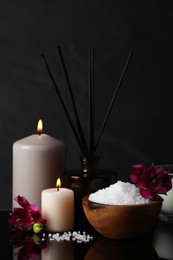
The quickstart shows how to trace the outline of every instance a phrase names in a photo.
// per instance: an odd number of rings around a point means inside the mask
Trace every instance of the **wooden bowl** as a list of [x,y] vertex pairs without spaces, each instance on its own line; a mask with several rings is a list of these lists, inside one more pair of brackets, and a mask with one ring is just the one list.
[[126,239],[138,237],[143,235],[150,231],[154,225],[158,218],[162,205],[162,201],[152,201],[148,203],[140,204],[136,205],[108,205],[95,203],[88,200],[88,195],[82,198],[82,203],[83,209],[87,219],[92,226],[93,226],[95,230],[105,237],[115,239]]

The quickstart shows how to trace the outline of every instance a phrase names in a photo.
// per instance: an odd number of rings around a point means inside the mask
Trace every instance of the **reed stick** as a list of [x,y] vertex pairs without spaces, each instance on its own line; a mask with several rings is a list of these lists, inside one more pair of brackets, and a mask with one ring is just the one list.
[[88,70],[89,74],[88,73],[89,91],[89,150],[90,160],[92,160],[94,155],[94,50],[93,48],[89,48],[88,53],[88,61],[89,59],[88,66],[89,66]]
[[81,141],[81,145],[82,143],[84,154],[82,155],[87,156],[88,154],[88,149],[86,141],[82,127],[80,121],[76,106],[76,104],[72,89],[71,85],[67,71],[64,60],[60,46],[57,47],[61,63],[64,74],[67,84],[69,90],[72,103],[72,104],[74,111],[75,116],[78,129],[79,134]]
[[94,153],[95,152],[97,148],[103,132],[109,117],[111,111],[114,103],[119,92],[121,85],[122,82],[126,72],[128,66],[131,58],[132,56],[132,52],[130,52],[127,59],[119,80],[117,85],[116,86],[113,96],[109,105],[105,116],[99,133],[94,149]]
[[60,100],[62,106],[68,119],[68,121],[71,127],[76,138],[78,144],[81,150],[82,154],[84,153],[83,147],[79,138],[76,130],[72,121],[66,105],[64,101],[62,96],[61,95],[58,87],[56,83],[54,78],[47,61],[44,55],[42,53],[41,55],[46,66],[47,70],[52,82],[56,92],[57,93]]

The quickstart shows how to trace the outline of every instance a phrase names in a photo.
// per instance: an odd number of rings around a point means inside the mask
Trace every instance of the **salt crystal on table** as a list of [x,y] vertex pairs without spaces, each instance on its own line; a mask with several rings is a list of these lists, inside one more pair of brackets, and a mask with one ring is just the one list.
[[94,193],[91,193],[89,196],[89,200],[93,202],[104,204],[115,205],[122,205],[137,204],[148,203],[148,199],[144,199],[141,195],[138,188],[135,185],[128,182],[125,182],[119,181],[114,184],[110,185],[110,186],[99,190]]

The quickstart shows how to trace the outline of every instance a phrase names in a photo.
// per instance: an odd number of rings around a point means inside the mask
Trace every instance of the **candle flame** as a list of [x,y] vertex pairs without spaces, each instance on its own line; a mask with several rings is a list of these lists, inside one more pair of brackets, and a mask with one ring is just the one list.
[[37,133],[40,135],[42,133],[43,129],[43,123],[41,119],[39,119],[37,126]]
[[58,191],[61,186],[61,182],[60,178],[58,178],[56,183],[56,187]]

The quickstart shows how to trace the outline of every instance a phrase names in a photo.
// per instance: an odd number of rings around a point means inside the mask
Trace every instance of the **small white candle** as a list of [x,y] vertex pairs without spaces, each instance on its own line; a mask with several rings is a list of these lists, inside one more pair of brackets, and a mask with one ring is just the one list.
[[42,217],[46,219],[47,220],[46,227],[47,230],[53,232],[62,232],[72,230],[74,227],[74,194],[73,190],[65,188],[61,188],[57,180],[57,188],[52,188],[43,190],[41,196],[41,205]]
[[34,134],[22,139],[16,141],[13,145],[13,193],[13,207],[18,206],[18,204],[14,201],[14,197],[18,195],[25,196],[30,203],[38,205],[41,210],[41,191],[45,189],[53,186],[57,178],[58,177],[62,177],[64,171],[65,151],[65,146],[62,141],[50,136],[46,134],[41,134],[42,129],[42,121],[39,121],[37,130],[39,134]]

